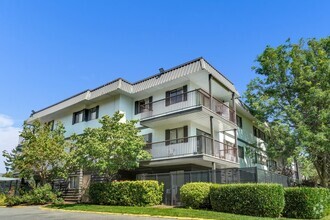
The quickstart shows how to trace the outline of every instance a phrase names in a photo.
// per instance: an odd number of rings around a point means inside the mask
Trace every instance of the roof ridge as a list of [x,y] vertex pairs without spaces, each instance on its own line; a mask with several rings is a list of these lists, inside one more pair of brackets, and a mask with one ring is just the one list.
[[57,102],[56,103],[41,109],[37,111],[33,111],[30,117],[31,117],[36,113],[38,113],[51,107],[55,106],[68,100],[78,96],[89,91],[89,92],[93,92],[104,87],[105,87],[118,81],[122,81],[128,84],[133,87],[133,86],[153,78],[156,78],[160,76],[176,69],[178,69],[191,64],[198,61],[203,61],[206,63],[218,73],[226,79],[230,83],[233,85],[233,83],[222,74],[207,61],[201,56],[202,57],[199,57],[181,64],[168,69],[161,73],[158,73],[138,81],[132,83],[120,77],[116,79],[106,83],[93,89],[88,89]]

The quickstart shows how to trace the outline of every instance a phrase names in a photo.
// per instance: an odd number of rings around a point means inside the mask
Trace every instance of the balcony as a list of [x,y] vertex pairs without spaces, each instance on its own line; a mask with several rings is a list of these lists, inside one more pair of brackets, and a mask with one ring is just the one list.
[[204,107],[210,110],[217,115],[228,121],[235,123],[235,111],[214,97],[210,97],[210,95],[204,91],[199,89],[177,95],[168,97],[160,100],[145,104],[140,106],[141,118],[141,124],[144,121],[165,116],[172,114],[195,110],[201,107]]
[[238,163],[237,152],[237,148],[232,144],[225,144],[221,142],[202,135],[198,136],[193,136],[184,138],[169,140],[158,142],[151,143],[147,144],[148,150],[152,156],[152,160],[159,159],[165,159],[183,157],[189,156],[206,155],[214,157],[229,162]]

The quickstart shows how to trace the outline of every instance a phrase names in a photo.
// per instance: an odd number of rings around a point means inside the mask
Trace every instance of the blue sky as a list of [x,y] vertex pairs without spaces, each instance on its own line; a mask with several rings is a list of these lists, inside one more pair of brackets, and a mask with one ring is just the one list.
[[[105,1],[97,0],[93,1],[29,0],[0,0],[0,91],[1,95],[0,110],[0,150],[8,149],[17,142],[16,136],[23,122],[29,115],[32,109],[37,110],[89,88],[94,88],[116,78],[121,77],[133,82],[156,73],[160,67],[166,69],[195,58],[202,56],[231,80],[241,94],[245,91],[247,83],[255,76],[251,70],[256,56],[262,52],[266,45],[276,46],[285,42],[288,37],[297,42],[298,38],[325,37],[330,34],[330,1],[290,1],[286,0],[266,1],[206,1],[171,0],[157,1]],[[0,163],[0,173],[4,166]]]

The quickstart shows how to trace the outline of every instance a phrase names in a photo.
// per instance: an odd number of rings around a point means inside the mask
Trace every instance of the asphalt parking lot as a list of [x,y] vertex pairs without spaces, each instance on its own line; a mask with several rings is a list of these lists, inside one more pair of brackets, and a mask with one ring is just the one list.
[[128,220],[160,220],[160,219],[164,220],[165,218],[147,217],[143,216],[121,215],[123,214],[98,214],[94,213],[74,212],[70,212],[58,210],[44,209],[39,206],[21,206],[17,207],[10,208],[4,207],[0,207],[0,220],[42,220],[46,219],[63,220],[90,220],[88,219],[97,220],[109,219]]

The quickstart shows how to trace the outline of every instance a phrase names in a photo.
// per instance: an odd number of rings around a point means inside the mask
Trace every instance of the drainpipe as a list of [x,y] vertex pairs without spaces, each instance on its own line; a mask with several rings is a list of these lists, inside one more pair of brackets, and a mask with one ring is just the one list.
[[[210,127],[211,141],[212,139],[211,143],[212,155],[215,156],[214,141],[213,122],[213,116],[210,116]],[[216,183],[216,163],[214,162],[212,162],[212,182],[215,183]]]
[[214,141],[213,126],[213,116],[210,116],[210,129],[211,141],[212,139],[211,143],[211,147],[212,155],[215,156]]
[[236,125],[236,109],[235,98],[235,94],[236,93],[232,92],[232,100],[233,114],[233,121]]
[[209,83],[209,88],[210,102],[210,106],[209,106],[212,111],[212,105],[213,107],[212,102],[213,104],[212,91],[212,76],[213,75],[209,74],[209,81],[208,79]]
[[[232,98],[233,114],[233,120],[235,124],[237,123],[236,120],[236,107],[235,98],[235,94],[236,93],[232,92]],[[235,146],[236,150],[236,161],[238,161],[238,148],[237,133],[237,129],[234,129]]]
[[234,129],[234,135],[235,141],[236,155],[235,154],[236,158],[236,161],[239,162],[238,159],[238,148],[237,133],[237,129]]

